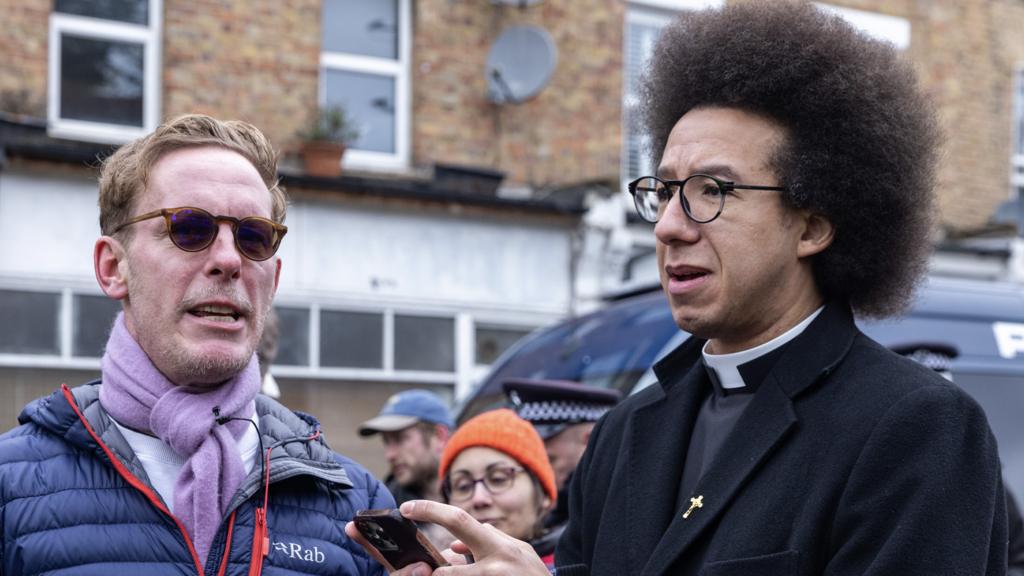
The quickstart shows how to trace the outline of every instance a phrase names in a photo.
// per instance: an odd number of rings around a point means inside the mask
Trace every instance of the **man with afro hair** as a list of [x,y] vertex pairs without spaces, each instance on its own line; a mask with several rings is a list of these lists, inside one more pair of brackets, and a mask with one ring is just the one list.
[[[556,550],[557,575],[749,575],[908,576],[1005,574],[1007,562],[1006,508],[996,444],[981,408],[963,392],[931,371],[885,349],[855,328],[853,314],[884,318],[903,310],[926,266],[934,208],[933,185],[939,139],[934,112],[918,86],[912,68],[892,46],[868,38],[838,17],[804,2],[745,2],[683,15],[663,31],[641,86],[647,130],[660,163],[656,171],[629,184],[640,217],[654,224],[658,267],[675,323],[694,336],[653,367],[659,382],[623,401],[597,424],[569,489],[569,524]],[[412,518],[445,523],[476,558],[477,573],[542,574],[527,550],[436,504],[415,503],[402,507]]]

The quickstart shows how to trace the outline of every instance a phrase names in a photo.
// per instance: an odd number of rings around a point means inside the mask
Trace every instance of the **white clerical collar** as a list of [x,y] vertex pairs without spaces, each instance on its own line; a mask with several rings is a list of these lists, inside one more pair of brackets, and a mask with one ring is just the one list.
[[743,388],[745,384],[740,372],[739,367],[782,346],[801,334],[812,321],[820,314],[824,307],[820,307],[799,323],[784,333],[769,341],[755,347],[734,353],[722,354],[712,354],[707,351],[708,343],[703,348],[702,353],[704,362],[708,369],[713,370],[723,389],[730,389]]

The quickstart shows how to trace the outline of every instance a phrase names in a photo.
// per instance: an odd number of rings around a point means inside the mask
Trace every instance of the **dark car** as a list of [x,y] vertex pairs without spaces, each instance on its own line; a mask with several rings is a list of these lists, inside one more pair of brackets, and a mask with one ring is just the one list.
[[[900,319],[881,321],[857,321],[863,331],[881,343],[943,373],[975,398],[983,406],[999,444],[1006,479],[1014,494],[1024,494],[1024,395],[1024,288],[1010,284],[935,278],[922,286],[909,313]],[[459,413],[460,422],[480,412],[506,403],[500,386],[507,378],[526,378],[570,380],[632,393],[656,381],[650,366],[690,336],[675,326],[664,296],[656,287],[613,299],[600,310],[541,329],[523,338],[496,361],[491,371],[464,402]]]

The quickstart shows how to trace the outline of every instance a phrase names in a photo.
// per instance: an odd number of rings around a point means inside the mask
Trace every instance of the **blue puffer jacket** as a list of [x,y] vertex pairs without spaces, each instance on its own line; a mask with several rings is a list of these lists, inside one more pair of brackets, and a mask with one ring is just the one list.
[[191,540],[148,481],[144,469],[98,402],[99,385],[95,383],[72,389],[64,388],[27,406],[19,418],[22,425],[0,437],[0,531],[3,535],[0,576],[45,574],[54,575],[250,575],[261,563],[263,576],[307,574],[324,575],[384,575],[384,570],[344,534],[343,527],[357,509],[393,507],[393,499],[384,486],[359,465],[331,451],[316,434],[318,425],[313,418],[290,411],[267,397],[256,398],[264,449],[271,448],[266,553],[261,556],[264,540],[253,536],[264,494],[261,465],[243,482],[213,544],[204,568],[200,567]]

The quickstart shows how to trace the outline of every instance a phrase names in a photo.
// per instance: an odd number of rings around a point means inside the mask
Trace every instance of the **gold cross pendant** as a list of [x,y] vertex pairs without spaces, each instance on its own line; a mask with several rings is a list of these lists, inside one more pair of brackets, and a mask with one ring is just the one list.
[[691,497],[690,500],[691,503],[690,506],[685,513],[681,514],[683,519],[688,519],[692,512],[696,509],[703,507],[703,495],[699,495],[696,497]]

